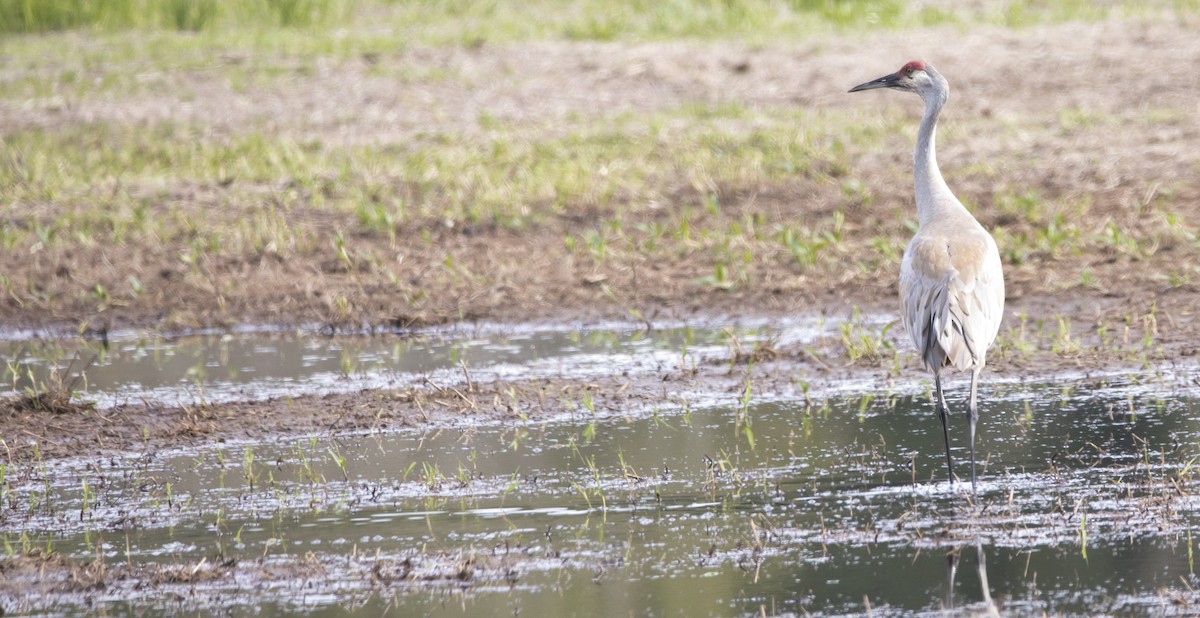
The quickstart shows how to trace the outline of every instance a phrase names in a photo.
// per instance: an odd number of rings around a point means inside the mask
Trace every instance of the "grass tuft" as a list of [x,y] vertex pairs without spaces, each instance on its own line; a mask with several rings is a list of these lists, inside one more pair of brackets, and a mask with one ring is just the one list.
[[[0,402],[15,412],[64,414],[75,413],[94,408],[94,403],[84,400],[80,400],[75,397],[78,386],[85,378],[86,371],[96,359],[95,356],[76,371],[75,366],[79,357],[75,357],[66,368],[60,370],[57,365],[52,366],[50,373],[45,379],[40,381],[33,378],[32,371],[28,375],[30,383],[18,396]],[[17,376],[14,362],[8,369],[15,381]]]

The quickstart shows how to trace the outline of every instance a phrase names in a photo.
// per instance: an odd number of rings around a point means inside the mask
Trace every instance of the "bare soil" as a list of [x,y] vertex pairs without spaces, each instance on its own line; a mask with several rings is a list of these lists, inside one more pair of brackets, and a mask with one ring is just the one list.
[[[1084,234],[1101,234],[1111,221],[1135,237],[1146,238],[1163,216],[1140,207],[1165,194],[1185,225],[1200,220],[1200,116],[1194,108],[1200,50],[1190,23],[1120,21],[966,33],[947,28],[867,35],[753,48],[735,43],[684,42],[639,44],[546,42],[462,48],[413,49],[395,57],[352,59],[255,88],[235,89],[219,70],[155,74],[153,92],[102,94],[65,107],[49,100],[0,105],[0,132],[31,125],[53,128],[83,122],[151,123],[164,121],[196,123],[215,136],[250,128],[326,143],[354,142],[401,146],[439,131],[482,134],[481,117],[527,123],[531,131],[552,131],[557,120],[575,116],[602,118],[626,112],[731,102],[747,106],[897,108],[917,119],[921,107],[907,96],[846,95],[846,89],[917,55],[932,61],[952,80],[952,101],[943,115],[939,158],[958,195],[973,204],[985,226],[1026,234],[1025,223],[992,208],[997,182],[1053,200],[1086,198],[1088,209],[1076,223]],[[751,263],[752,282],[732,290],[707,289],[693,282],[712,271],[711,257],[698,252],[663,261],[625,251],[598,265],[572,256],[559,239],[598,224],[603,214],[585,208],[529,231],[487,225],[447,227],[434,220],[402,224],[395,244],[385,238],[353,238],[361,251],[396,257],[396,276],[428,294],[421,302],[404,301],[393,286],[352,269],[330,267],[325,255],[293,256],[285,261],[257,254],[203,265],[204,280],[180,273],[175,242],[149,246],[93,246],[4,258],[4,272],[18,289],[34,284],[54,305],[0,300],[0,320],[11,326],[181,328],[254,321],[424,324],[473,319],[520,320],[658,312],[820,311],[828,307],[891,301],[898,264],[867,273],[838,268],[800,269],[780,259]],[[1167,273],[1194,270],[1193,248],[1166,236],[1136,258],[1115,250],[1098,253],[1035,254],[1005,270],[1010,305],[1032,295],[1042,302],[1081,297],[1150,300],[1161,293],[1192,297],[1195,285],[1168,285]],[[909,137],[898,135],[877,151],[861,153],[852,164],[853,174],[877,194],[875,202],[847,214],[846,236],[861,239],[892,230],[911,209]],[[817,220],[840,207],[837,183],[807,181],[796,184],[721,189],[722,222],[757,213],[769,220]],[[222,187],[177,187],[175,207],[202,217],[244,217],[253,213],[221,211]],[[87,294],[97,283],[118,291],[132,273],[144,283],[145,294],[98,310]],[[374,71],[380,65],[421,69],[455,77],[399,78]],[[476,276],[463,280],[435,276],[447,254]],[[293,215],[338,226],[328,212],[315,209]],[[669,222],[673,204],[645,216]],[[1063,122],[1060,114],[1083,114],[1082,127]],[[696,189],[679,186],[679,202],[691,200]],[[334,307],[339,297],[351,300],[348,310]],[[1147,128],[1148,113],[1165,117]],[[1096,283],[1080,283],[1085,270]]]

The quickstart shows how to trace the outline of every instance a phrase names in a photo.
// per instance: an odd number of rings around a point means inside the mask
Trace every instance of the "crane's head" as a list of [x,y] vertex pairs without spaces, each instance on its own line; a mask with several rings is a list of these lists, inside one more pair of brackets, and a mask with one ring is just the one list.
[[942,94],[943,101],[948,91],[948,86],[943,78],[934,70],[932,66],[918,60],[914,60],[907,63],[896,72],[854,87],[848,92],[855,92],[872,89],[883,88],[889,88],[913,92],[924,98],[931,94]]

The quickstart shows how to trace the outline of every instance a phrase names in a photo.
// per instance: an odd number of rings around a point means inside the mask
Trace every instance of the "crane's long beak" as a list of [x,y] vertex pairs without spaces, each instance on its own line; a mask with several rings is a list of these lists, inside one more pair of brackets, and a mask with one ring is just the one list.
[[849,90],[850,93],[872,89],[883,88],[892,88],[898,86],[900,78],[897,74],[890,74],[885,76],[856,86]]

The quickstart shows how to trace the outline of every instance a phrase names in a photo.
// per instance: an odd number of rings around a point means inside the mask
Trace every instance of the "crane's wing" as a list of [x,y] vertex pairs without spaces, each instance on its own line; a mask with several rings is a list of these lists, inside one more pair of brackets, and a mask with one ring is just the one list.
[[994,241],[981,227],[967,233],[957,233],[952,236],[918,234],[907,247],[901,267],[900,293],[904,323],[926,367],[934,372],[949,364],[961,371],[985,365],[986,351],[997,335],[1003,314],[1004,285],[1000,259]]

